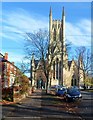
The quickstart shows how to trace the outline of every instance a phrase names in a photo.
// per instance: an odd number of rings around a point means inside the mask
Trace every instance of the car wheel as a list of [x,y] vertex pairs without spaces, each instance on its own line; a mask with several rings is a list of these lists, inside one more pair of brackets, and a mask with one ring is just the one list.
[[82,100],[82,98],[80,98],[77,100],[81,102]]
[[65,100],[67,103],[69,100],[67,96]]
[[64,95],[64,99],[67,103],[68,101],[68,99],[66,95]]
[[55,96],[58,96],[57,92],[56,94],[55,92]]

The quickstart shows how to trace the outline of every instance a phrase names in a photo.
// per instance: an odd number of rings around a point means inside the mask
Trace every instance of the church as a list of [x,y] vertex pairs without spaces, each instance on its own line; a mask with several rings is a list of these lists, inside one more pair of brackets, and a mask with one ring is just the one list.
[[[53,45],[55,44],[57,45],[51,48],[52,47],[50,47],[48,52],[49,52],[48,61],[50,64],[52,57],[52,55],[55,54],[55,55],[52,62],[51,69],[52,72],[49,75],[49,85],[52,86],[56,85],[60,85],[68,87],[73,86],[83,86],[83,71],[80,69],[79,68],[83,67],[82,60],[82,59],[77,60],[79,61],[75,61],[73,58],[70,62],[68,59],[68,55],[66,46],[65,42],[66,38],[65,31],[66,30],[65,25],[65,11],[63,6],[63,8],[61,20],[54,20],[52,14],[52,10],[50,7],[49,20],[49,43],[50,45],[53,44]],[[42,62],[34,59],[34,55],[32,55],[31,68],[31,76],[32,86],[36,86],[38,88],[46,88],[46,78],[42,69]],[[77,66],[79,65],[80,67]]]

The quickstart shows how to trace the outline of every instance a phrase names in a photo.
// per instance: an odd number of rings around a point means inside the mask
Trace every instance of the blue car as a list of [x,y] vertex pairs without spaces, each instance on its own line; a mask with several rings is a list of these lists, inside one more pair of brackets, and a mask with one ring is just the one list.
[[56,90],[56,95],[60,96],[64,96],[67,91],[66,87],[61,87]]
[[64,98],[66,101],[77,100],[81,99],[82,97],[81,93],[79,88],[75,86],[76,87],[72,87],[68,88],[66,93],[64,97]]

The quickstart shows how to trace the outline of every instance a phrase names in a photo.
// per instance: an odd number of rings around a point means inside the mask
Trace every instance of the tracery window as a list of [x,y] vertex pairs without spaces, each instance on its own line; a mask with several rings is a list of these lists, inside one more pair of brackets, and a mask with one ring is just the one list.
[[61,77],[62,73],[61,75],[62,70],[61,72],[62,62],[60,60],[59,65],[59,78],[61,81]]
[[56,29],[54,27],[54,32],[53,37],[55,38],[53,38],[55,42],[56,40]]
[[58,79],[58,72],[59,74],[58,69],[58,61],[59,61],[57,57],[56,62],[56,79]]
[[55,60],[53,63],[53,77],[55,80]]

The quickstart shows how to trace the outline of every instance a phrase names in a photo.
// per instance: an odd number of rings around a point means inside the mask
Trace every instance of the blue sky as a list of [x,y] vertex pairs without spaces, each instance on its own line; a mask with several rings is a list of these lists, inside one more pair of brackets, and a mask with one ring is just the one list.
[[63,5],[65,7],[66,23],[66,39],[71,42],[72,42],[73,46],[78,46],[83,45],[89,47],[91,43],[91,37],[90,39],[91,31],[91,3],[77,2],[74,3],[70,2],[58,3],[53,2],[49,3],[35,2],[36,3],[29,2],[25,3],[27,2],[5,2],[7,3],[2,3],[2,34],[0,34],[0,37],[2,37],[2,47],[0,44],[0,52],[1,50],[3,54],[6,52],[10,53],[9,54],[9,59],[11,62],[14,61],[16,63],[22,60],[23,60],[24,54],[24,49],[23,51],[24,45],[25,40],[24,42],[25,37],[24,37],[26,32],[31,32],[39,29],[40,28],[47,28],[48,30],[49,14],[50,6],[52,7],[53,19],[61,19],[62,15],[62,9]]

